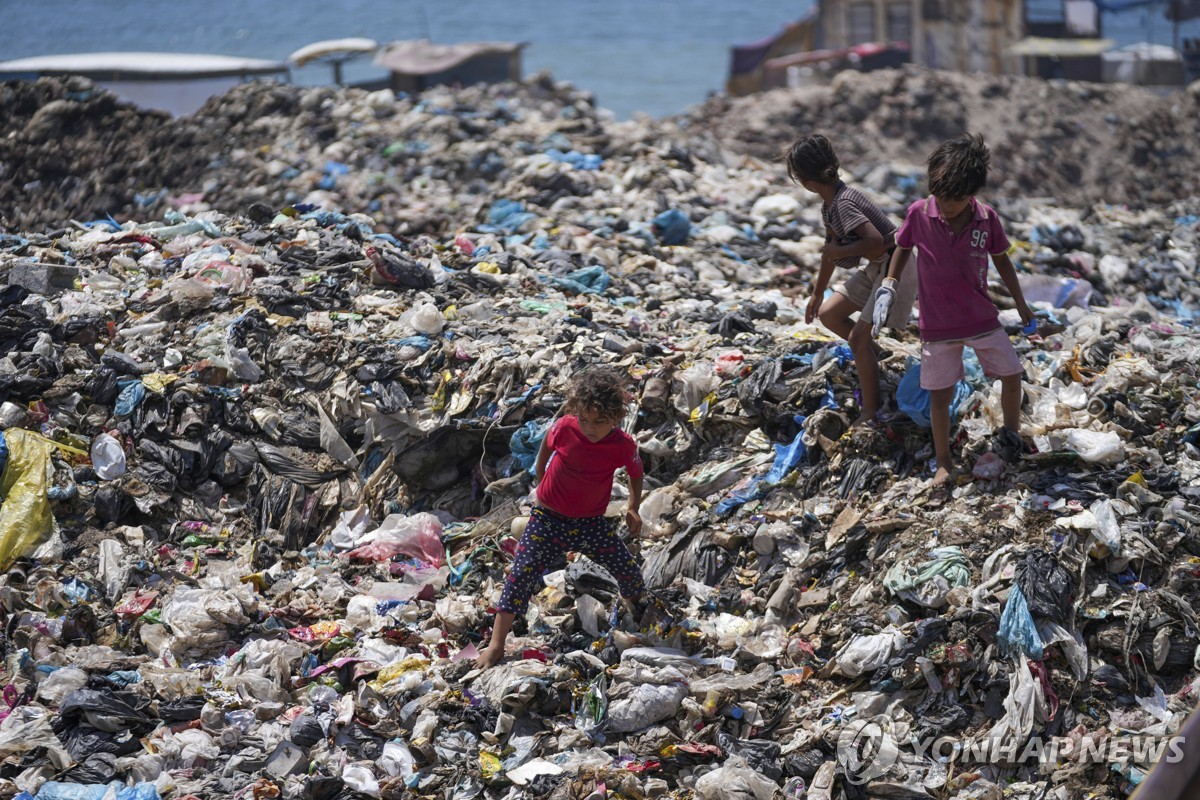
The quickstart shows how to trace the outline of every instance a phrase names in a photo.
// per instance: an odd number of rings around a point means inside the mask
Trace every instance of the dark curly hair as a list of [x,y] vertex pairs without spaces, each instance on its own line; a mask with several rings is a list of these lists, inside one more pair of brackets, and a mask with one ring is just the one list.
[[608,367],[589,367],[575,374],[569,386],[563,412],[576,415],[589,410],[596,412],[603,419],[617,423],[625,416],[627,403],[632,399],[628,387],[628,379],[626,374],[616,369]]
[[990,164],[990,152],[982,135],[963,134],[938,146],[928,159],[928,188],[931,195],[949,199],[963,199],[974,195],[986,185]]
[[789,178],[798,183],[804,179],[824,183],[836,183],[839,179],[840,163],[828,139],[819,133],[800,137],[789,146],[784,155]]

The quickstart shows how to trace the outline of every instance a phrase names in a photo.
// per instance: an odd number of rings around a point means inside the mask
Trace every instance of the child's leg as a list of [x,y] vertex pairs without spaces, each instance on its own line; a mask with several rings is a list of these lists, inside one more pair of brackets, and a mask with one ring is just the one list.
[[920,387],[931,392],[930,416],[937,467],[932,483],[933,488],[942,487],[949,480],[952,468],[950,453],[950,419],[949,408],[957,382],[963,378],[964,372],[962,362],[963,345],[961,341],[951,342],[923,342],[922,348]]
[[1023,376],[1023,368],[1010,339],[1001,327],[969,341],[987,376],[1000,376],[1001,386],[1001,405],[1003,417],[1003,426],[1015,433],[1020,432],[1020,409],[1022,396],[1021,383]]
[[1020,430],[1020,409],[1022,397],[1021,374],[1001,376],[1001,403],[1004,427],[1019,434]]
[[930,414],[937,467],[932,483],[933,488],[941,486],[949,480],[951,471],[950,442],[949,430],[950,426],[949,406],[954,394],[954,386],[942,389],[931,390],[931,403]]
[[862,413],[854,425],[873,421],[878,412],[880,405],[880,393],[878,371],[878,360],[875,353],[870,320],[861,318],[853,327],[848,338],[849,347],[853,353],[859,380],[862,403]]
[[565,551],[551,541],[555,534],[554,519],[535,508],[517,547],[516,555],[505,581],[491,638],[488,646],[480,655],[476,663],[482,667],[492,666],[503,657],[506,640],[516,616],[524,613],[533,594],[544,586],[543,576],[561,565]]
[[618,525],[613,521],[603,518],[595,518],[580,527],[577,545],[579,551],[603,567],[616,579],[621,596],[635,603],[640,602],[644,589],[644,582],[640,563],[617,533]]
[[848,339],[854,326],[849,317],[861,309],[861,304],[856,304],[846,296],[836,290],[822,305],[819,311],[819,318],[822,324],[842,339]]

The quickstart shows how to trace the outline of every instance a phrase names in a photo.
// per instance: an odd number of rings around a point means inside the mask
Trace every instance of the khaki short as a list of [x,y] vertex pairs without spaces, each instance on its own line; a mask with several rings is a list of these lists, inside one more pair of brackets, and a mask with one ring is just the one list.
[[[861,308],[860,321],[871,322],[875,296],[881,285],[890,261],[889,253],[857,269],[843,282],[833,287],[833,291],[848,299],[853,304]],[[913,305],[917,295],[917,253],[913,251],[897,286],[897,295],[888,319],[888,327],[902,329],[907,326]]]

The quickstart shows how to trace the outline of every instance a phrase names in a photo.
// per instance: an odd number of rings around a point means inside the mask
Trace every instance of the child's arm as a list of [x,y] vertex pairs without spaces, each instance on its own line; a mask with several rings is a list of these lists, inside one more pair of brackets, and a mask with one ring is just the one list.
[[893,280],[898,282],[909,259],[912,250],[897,246],[893,253],[890,263],[886,280]]
[[852,257],[864,257],[868,259],[876,258],[882,255],[886,250],[883,237],[874,225],[870,221],[865,221],[853,230],[853,234],[857,236],[856,240],[844,245],[838,243],[834,240],[827,241],[822,251],[835,261]]
[[626,521],[631,535],[639,535],[642,525],[639,511],[642,497],[643,485],[643,475],[634,476],[630,475],[629,480],[629,498],[626,516]]
[[992,259],[1000,276],[1014,301],[1023,323],[1027,325],[1035,317],[1027,305],[1013,264],[1007,253],[992,254]]
[[551,453],[547,443],[548,435],[542,438],[542,440],[535,464],[535,472],[537,484],[541,483],[545,473],[545,469]]
[[834,261],[823,249],[818,274],[813,286],[812,294],[806,308],[805,320],[806,324],[811,324],[818,314],[823,297],[834,268]]

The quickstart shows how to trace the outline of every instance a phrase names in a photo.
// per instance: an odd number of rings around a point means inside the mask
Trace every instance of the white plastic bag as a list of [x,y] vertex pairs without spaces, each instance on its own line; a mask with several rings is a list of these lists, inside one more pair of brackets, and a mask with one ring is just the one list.
[[48,703],[58,705],[65,696],[71,692],[86,686],[88,679],[88,673],[83,670],[73,667],[66,667],[50,673],[37,686],[37,696]]
[[1096,521],[1095,534],[1096,539],[1107,548],[1112,555],[1119,555],[1121,547],[1121,533],[1120,526],[1110,500],[1104,499],[1095,502],[1088,509]]
[[409,323],[416,332],[427,335],[433,335],[441,332],[445,323],[445,318],[435,305],[431,303],[421,303],[413,308]]
[[779,786],[748,766],[745,760],[737,755],[728,759],[723,766],[704,775],[697,781],[695,789],[697,796],[703,800],[775,800]]
[[614,733],[628,733],[642,729],[662,720],[675,716],[689,690],[681,683],[674,683],[665,685],[642,684],[637,687],[630,696],[612,703],[609,708],[607,729]]
[[835,658],[838,671],[846,677],[856,677],[866,672],[872,671],[885,664],[897,650],[907,642],[904,634],[892,625],[878,634],[858,636],[851,640]]
[[1022,743],[1029,737],[1035,723],[1046,721],[1048,709],[1040,682],[1034,678],[1024,657],[1013,659],[1009,693],[1004,702],[1005,715],[986,735],[997,745],[1003,747],[1013,742]]
[[1117,464],[1125,458],[1125,449],[1120,437],[1116,432],[1098,432],[1078,428],[1067,430],[1067,446],[1072,450],[1078,453],[1083,460],[1090,463]]

